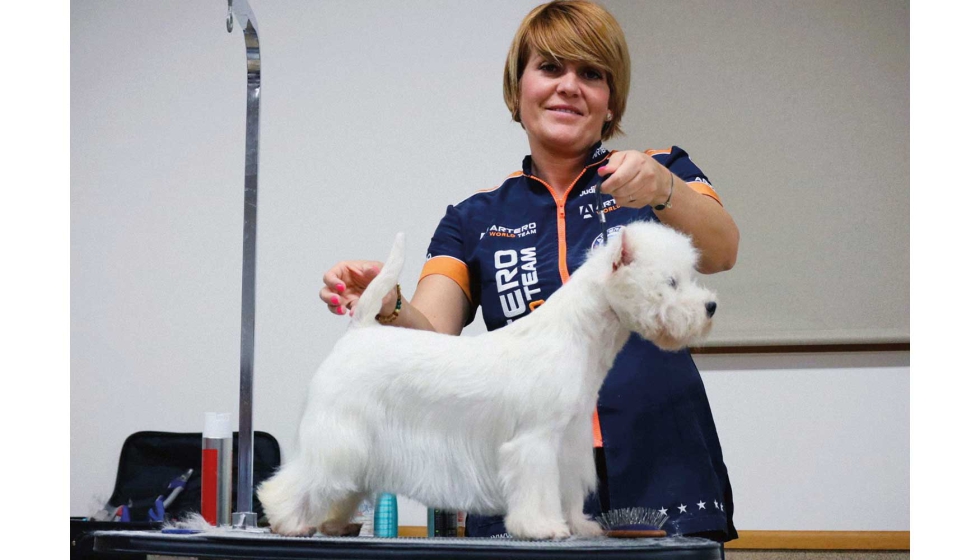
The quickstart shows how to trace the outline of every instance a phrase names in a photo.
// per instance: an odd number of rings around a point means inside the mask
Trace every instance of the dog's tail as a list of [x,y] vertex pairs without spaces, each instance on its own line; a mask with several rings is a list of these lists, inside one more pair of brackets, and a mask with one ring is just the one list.
[[380,272],[370,283],[360,297],[353,314],[353,326],[364,326],[376,324],[375,316],[380,312],[384,296],[396,286],[404,261],[404,233],[398,233],[388,258]]

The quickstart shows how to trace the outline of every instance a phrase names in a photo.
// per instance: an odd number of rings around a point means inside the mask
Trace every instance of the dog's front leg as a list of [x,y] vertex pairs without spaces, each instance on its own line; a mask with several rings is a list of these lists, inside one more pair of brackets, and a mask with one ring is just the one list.
[[591,427],[591,417],[584,417],[571,423],[563,441],[560,452],[560,473],[562,506],[566,520],[573,535],[587,537],[594,537],[602,534],[602,527],[583,512],[586,496],[596,488],[597,475],[592,450],[593,441]]
[[557,539],[570,537],[570,531],[562,516],[558,456],[559,443],[554,431],[542,430],[541,432],[520,434],[500,447],[500,475],[507,506],[507,514],[504,521],[508,533],[517,538],[540,539]]

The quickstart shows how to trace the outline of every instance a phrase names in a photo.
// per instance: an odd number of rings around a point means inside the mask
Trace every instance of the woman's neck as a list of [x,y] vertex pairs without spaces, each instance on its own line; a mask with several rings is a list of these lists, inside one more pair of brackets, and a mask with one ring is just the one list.
[[564,195],[572,186],[584,167],[588,157],[588,152],[565,154],[531,146],[532,173],[556,190],[559,195]]

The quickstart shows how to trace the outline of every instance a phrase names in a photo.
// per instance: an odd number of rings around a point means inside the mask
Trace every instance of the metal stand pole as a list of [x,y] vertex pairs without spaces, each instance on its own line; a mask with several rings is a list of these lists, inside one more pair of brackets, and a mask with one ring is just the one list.
[[253,447],[254,441],[252,419],[255,307],[258,151],[260,83],[260,57],[257,24],[247,0],[228,0],[228,11],[226,27],[230,34],[233,29],[233,15],[243,30],[246,48],[247,81],[246,135],[244,218],[242,281],[242,298],[239,439],[237,510],[232,517],[232,527],[240,529],[257,527],[257,514],[252,511],[253,461]]

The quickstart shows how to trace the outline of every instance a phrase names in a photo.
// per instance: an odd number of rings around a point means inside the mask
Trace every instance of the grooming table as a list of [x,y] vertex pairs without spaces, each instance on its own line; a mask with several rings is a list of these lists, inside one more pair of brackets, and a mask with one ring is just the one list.
[[663,560],[667,559],[710,560],[722,558],[720,544],[706,539],[681,537],[637,539],[571,539],[560,541],[531,541],[502,538],[412,538],[344,537],[284,537],[261,530],[222,530],[192,534],[173,534],[156,531],[100,531],[95,533],[94,551],[108,553],[129,553],[206,558],[255,559],[259,558],[308,559],[435,559],[495,560],[504,558],[592,559],[597,557],[627,560]]

